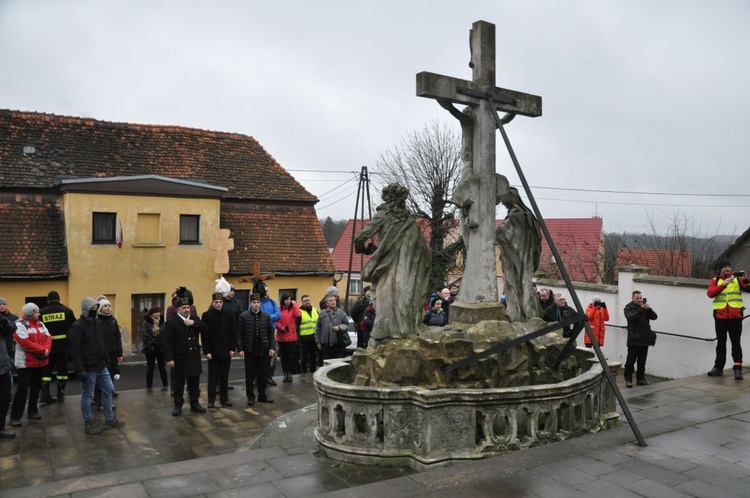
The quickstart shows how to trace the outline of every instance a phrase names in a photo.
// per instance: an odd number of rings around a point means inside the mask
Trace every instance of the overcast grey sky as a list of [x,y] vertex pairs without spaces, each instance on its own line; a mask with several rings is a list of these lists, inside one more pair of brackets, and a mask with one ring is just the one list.
[[[750,2],[743,0],[601,0],[464,0],[290,1],[0,0],[0,107],[125,122],[177,125],[252,135],[311,192],[319,197],[318,216],[342,219],[354,216],[355,173],[364,165],[373,168],[380,153],[435,118],[459,126],[434,100],[415,97],[415,74],[424,70],[470,80],[468,39],[471,23],[482,19],[497,25],[497,85],[543,96],[543,117],[517,117],[506,129],[545,218],[603,216],[605,231],[649,231],[651,218],[660,229],[677,215],[686,216],[700,233],[741,233],[750,226],[750,173],[746,164],[750,151],[747,120],[750,109]],[[497,170],[520,184],[498,134]],[[539,187],[628,192],[580,192]]]

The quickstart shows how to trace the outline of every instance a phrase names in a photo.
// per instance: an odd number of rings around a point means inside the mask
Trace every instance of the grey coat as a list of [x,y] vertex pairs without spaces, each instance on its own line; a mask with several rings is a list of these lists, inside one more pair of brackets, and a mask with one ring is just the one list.
[[316,342],[320,344],[324,344],[335,347],[338,343],[337,335],[332,329],[333,326],[340,326],[339,333],[345,333],[349,331],[349,325],[347,315],[341,308],[335,308],[332,312],[328,307],[319,312],[319,317],[316,325],[315,334]]

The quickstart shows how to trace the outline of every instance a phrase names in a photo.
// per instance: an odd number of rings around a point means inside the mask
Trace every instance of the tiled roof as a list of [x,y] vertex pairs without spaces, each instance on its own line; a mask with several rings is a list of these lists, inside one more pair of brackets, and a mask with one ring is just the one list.
[[[599,267],[600,257],[600,246],[603,223],[601,218],[596,217],[592,218],[546,218],[545,222],[571,280],[575,281],[594,282],[601,278]],[[543,238],[539,270],[546,273],[553,278],[558,276],[557,264],[552,262],[552,254],[547,241]],[[502,220],[498,220],[497,226],[502,225]]]
[[44,277],[65,276],[69,273],[62,212],[56,196],[0,194],[0,255],[0,274],[3,278],[24,277]]
[[650,268],[649,274],[654,275],[684,277],[690,277],[691,273],[691,256],[689,252],[676,250],[663,250],[622,248],[618,251],[617,260],[617,266],[623,266],[633,264]]
[[257,205],[248,203],[222,202],[220,221],[221,227],[230,229],[234,240],[234,250],[230,252],[230,275],[246,275],[250,273],[254,262],[259,262],[262,273],[272,272],[306,274],[334,273],[334,268],[321,231],[315,210],[310,206]]
[[331,258],[336,271],[341,272],[347,272],[349,268],[350,252],[352,255],[352,266],[351,271],[354,273],[361,273],[362,266],[369,261],[370,256],[364,256],[364,262],[361,255],[351,252],[352,242],[352,231],[358,233],[369,224],[370,220],[357,220],[355,226],[355,220],[349,219],[331,253]]
[[128,176],[150,174],[181,179],[201,180],[230,189],[224,198],[251,200],[313,203],[317,200],[275,161],[253,137],[232,133],[210,131],[183,127],[106,122],[88,118],[79,118],[27,112],[0,110],[0,188],[5,190],[51,188],[57,175],[70,175],[88,177]]
[[[565,218],[563,219],[549,219],[545,220],[550,233],[572,279],[579,281],[594,281],[600,276],[598,267],[600,242],[602,234],[602,218]],[[331,255],[336,271],[348,271],[350,251],[354,221],[349,219]],[[542,253],[540,259],[540,270],[545,271],[551,275],[555,274],[555,265],[551,264],[552,254],[545,239],[542,245]],[[352,263],[352,272],[359,273],[361,269],[361,257],[355,253]],[[369,224],[369,220],[358,220],[356,233]],[[504,220],[496,220],[496,226],[501,226]],[[364,260],[365,264],[369,258],[365,256]]]
[[[246,275],[252,272],[252,263],[259,261],[263,272],[323,274],[333,273],[333,267],[314,209],[315,197],[308,192],[266,152],[254,138],[244,135],[179,127],[106,122],[92,119],[13,111],[0,110],[0,191],[11,197],[20,192],[25,196],[47,191],[51,200],[44,208],[33,204],[27,209],[2,202],[5,215],[1,222],[19,224],[4,229],[0,244],[3,254],[0,276],[68,274],[63,216],[58,205],[55,176],[68,176],[96,178],[132,177],[150,175],[207,183],[229,189],[221,197],[221,227],[230,229],[236,248],[230,253],[231,275]],[[28,210],[38,213],[32,217]]]

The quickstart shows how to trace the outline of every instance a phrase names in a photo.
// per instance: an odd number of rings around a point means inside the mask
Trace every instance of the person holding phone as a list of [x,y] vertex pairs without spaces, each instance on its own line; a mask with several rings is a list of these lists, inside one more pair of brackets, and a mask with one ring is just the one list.
[[708,373],[708,377],[722,376],[726,360],[726,343],[728,334],[731,342],[731,353],[733,361],[733,373],[736,380],[743,380],[742,366],[743,364],[741,342],[742,321],[744,306],[740,289],[747,289],[750,285],[750,280],[744,271],[733,272],[732,263],[727,259],[721,259],[715,263],[716,276],[710,280],[707,293],[708,297],[713,299],[712,306],[717,341],[714,367]]
[[632,301],[625,306],[624,313],[628,326],[627,347],[628,351],[624,371],[624,376],[627,388],[632,388],[632,374],[637,363],[636,379],[638,387],[648,385],[645,375],[645,368],[649,346],[654,346],[656,334],[651,330],[650,321],[659,318],[651,306],[638,290],[633,290],[632,295]]

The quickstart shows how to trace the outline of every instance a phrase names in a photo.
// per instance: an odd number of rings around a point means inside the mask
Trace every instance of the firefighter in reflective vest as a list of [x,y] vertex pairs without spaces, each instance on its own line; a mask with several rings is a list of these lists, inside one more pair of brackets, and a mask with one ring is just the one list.
[[[70,327],[76,320],[74,312],[66,306],[60,303],[60,297],[58,292],[53,290],[48,293],[47,304],[40,312],[40,318],[47,328],[53,340],[48,364],[43,370],[40,398],[40,403],[50,404],[58,401],[63,403],[66,384],[68,377],[68,365],[69,359],[67,334]],[[53,378],[56,378],[57,386],[56,398],[51,395],[50,388]]]
[[709,283],[707,295],[714,300],[712,306],[717,340],[716,349],[716,357],[714,366],[707,376],[723,376],[723,371],[726,359],[726,343],[728,334],[731,342],[731,353],[733,360],[733,373],[736,380],[743,380],[741,338],[744,305],[741,294],[741,289],[747,289],[750,285],[750,280],[744,271],[734,273],[730,260],[722,259],[715,264],[716,275]]

